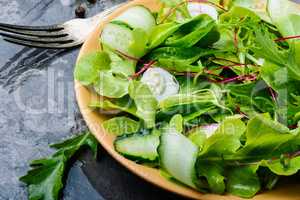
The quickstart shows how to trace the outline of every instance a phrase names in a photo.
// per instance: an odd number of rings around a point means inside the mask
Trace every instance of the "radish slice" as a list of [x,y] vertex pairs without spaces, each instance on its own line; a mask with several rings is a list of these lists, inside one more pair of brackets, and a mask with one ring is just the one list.
[[216,9],[212,6],[205,3],[204,3],[190,2],[192,3],[188,3],[187,8],[192,18],[193,17],[197,16],[201,14],[206,14],[210,16],[215,20],[219,19],[218,18],[218,13]]
[[168,97],[179,93],[179,85],[177,81],[174,76],[167,71],[161,68],[149,68],[143,75],[141,79],[141,82],[145,83],[150,89],[158,101],[160,101]]

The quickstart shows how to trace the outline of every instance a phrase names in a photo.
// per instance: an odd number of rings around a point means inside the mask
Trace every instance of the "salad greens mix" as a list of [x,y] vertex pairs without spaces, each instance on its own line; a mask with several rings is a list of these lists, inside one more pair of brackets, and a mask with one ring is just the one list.
[[111,118],[102,124],[106,131],[117,136],[114,144],[116,151],[128,158],[140,163],[158,168],[165,177],[200,191],[220,194],[229,193],[242,197],[248,198],[265,189],[272,189],[281,176],[297,175],[300,165],[300,131],[298,127],[300,118],[300,6],[288,0],[263,0],[259,1],[241,0],[224,1],[212,0],[161,0],[162,8],[155,13],[142,6],[133,6],[105,26],[100,37],[102,49],[83,57],[75,68],[75,78],[83,84],[105,98],[100,101],[90,103],[90,107],[104,113],[110,113]]

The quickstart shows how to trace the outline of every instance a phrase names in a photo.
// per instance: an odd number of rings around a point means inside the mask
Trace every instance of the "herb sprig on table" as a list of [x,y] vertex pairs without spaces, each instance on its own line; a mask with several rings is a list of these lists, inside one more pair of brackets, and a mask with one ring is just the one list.
[[60,192],[63,187],[64,178],[67,173],[67,170],[71,160],[78,152],[84,148],[88,147],[93,153],[95,158],[97,157],[98,146],[98,142],[90,132],[85,132],[77,136],[66,140],[60,143],[54,144],[50,146],[58,151],[51,156],[37,160],[32,161],[30,165],[31,165],[32,169],[24,176],[20,178],[21,181],[27,184],[28,188],[29,196],[29,200],[58,200],[59,198]]

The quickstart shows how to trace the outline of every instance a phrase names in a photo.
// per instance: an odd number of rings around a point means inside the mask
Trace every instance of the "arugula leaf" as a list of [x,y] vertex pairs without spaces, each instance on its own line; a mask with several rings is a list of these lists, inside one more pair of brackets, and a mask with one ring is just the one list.
[[95,82],[98,78],[100,70],[105,70],[110,69],[110,65],[111,61],[107,53],[105,52],[93,52],[81,58],[75,68],[74,73],[75,79],[79,81],[84,85],[89,85]]
[[158,106],[158,103],[156,99],[147,85],[142,83],[143,82],[135,81],[131,81],[129,87],[129,93],[130,97],[134,100],[137,110],[136,111],[136,115],[141,119],[143,119],[147,128],[151,128],[155,126],[155,120],[156,110]]
[[106,131],[115,135],[120,136],[127,134],[135,133],[138,132],[138,131],[140,127],[140,123],[134,120],[127,117],[123,117],[123,116],[121,117],[115,117],[110,119],[103,122],[102,125]]
[[51,156],[47,158],[32,161],[31,165],[33,168],[24,176],[19,179],[28,185],[29,195],[29,200],[35,200],[39,199],[44,200],[58,200],[60,191],[63,187],[62,181],[66,172],[66,168],[70,160],[74,155],[79,150],[86,146],[90,148],[93,152],[96,158],[98,148],[98,144],[97,140],[93,137],[91,133],[85,131],[85,133],[70,139],[58,144],[51,145],[51,147],[56,148],[57,152]]

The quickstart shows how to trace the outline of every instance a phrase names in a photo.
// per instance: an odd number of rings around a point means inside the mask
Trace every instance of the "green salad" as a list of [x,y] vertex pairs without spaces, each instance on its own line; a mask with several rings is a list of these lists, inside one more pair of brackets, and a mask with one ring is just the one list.
[[272,189],[282,176],[296,176],[300,167],[300,131],[299,127],[300,113],[300,6],[290,1],[284,0],[253,1],[247,0],[218,1],[194,0],[184,1],[178,0],[161,0],[162,8],[154,13],[143,6],[138,5],[128,9],[105,26],[99,38],[102,48],[81,58],[75,69],[75,78],[94,92],[102,96],[101,101],[90,102],[90,107],[111,117],[101,125],[108,133],[116,136],[114,144],[115,150],[129,159],[145,165],[157,168],[168,179],[203,192],[222,194],[228,193],[246,198],[252,197],[260,191]]

